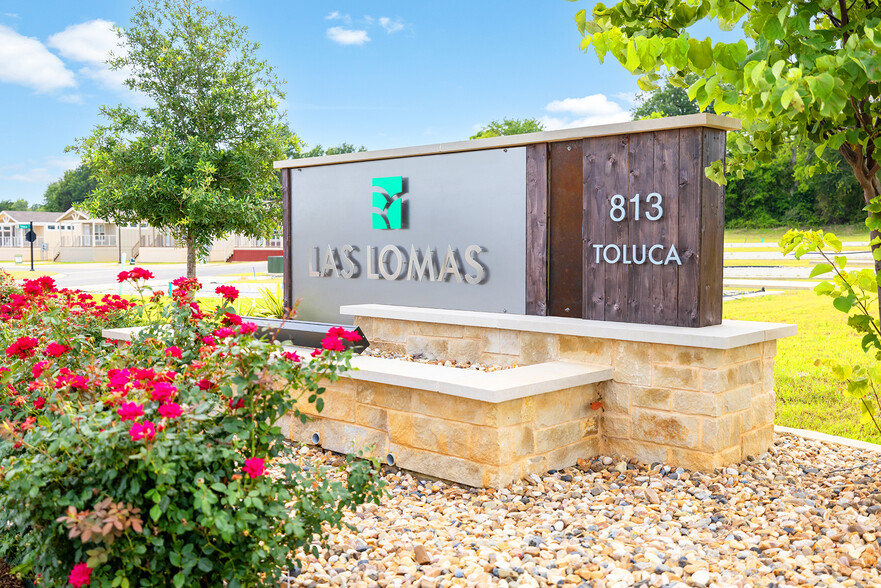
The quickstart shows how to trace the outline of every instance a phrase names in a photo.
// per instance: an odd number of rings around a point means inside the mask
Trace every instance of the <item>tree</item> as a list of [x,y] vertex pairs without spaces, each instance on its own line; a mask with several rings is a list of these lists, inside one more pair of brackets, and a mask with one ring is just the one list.
[[356,148],[351,144],[344,142],[338,146],[331,147],[326,150],[319,144],[308,151],[303,151],[306,147],[305,143],[301,143],[302,148],[292,153],[289,152],[289,158],[293,159],[334,155],[367,151],[366,147],[362,146]]
[[270,67],[255,56],[260,45],[246,40],[247,28],[198,4],[196,0],[140,0],[128,29],[118,31],[126,50],[107,60],[113,70],[131,70],[126,85],[154,102],[139,111],[123,107],[102,107],[101,112],[109,121],[73,147],[91,168],[98,182],[88,206],[95,215],[122,224],[145,222],[187,242],[187,276],[194,277],[197,256],[205,255],[214,240],[234,232],[257,238],[270,236],[280,220],[280,184],[271,163],[284,156],[288,131],[276,109],[283,94]]
[[49,185],[44,194],[44,202],[41,207],[42,210],[47,211],[65,212],[75,204],[83,203],[97,184],[96,180],[92,177],[90,168],[86,165],[80,165],[77,169],[65,171],[63,177]]
[[[632,111],[634,120],[652,118],[657,115],[666,116],[675,116],[699,113],[701,109],[695,100],[689,98],[686,90],[671,83],[666,75],[659,88],[653,91],[640,93],[635,97],[636,105]],[[714,112],[711,104],[707,106],[707,112]]]
[[6,210],[7,211],[25,211],[29,209],[27,201],[24,199],[13,200],[10,199],[6,200],[0,200],[0,211]]
[[[781,146],[795,138],[811,140],[819,157],[827,150],[838,151],[860,185],[867,208],[867,225],[871,230],[876,272],[881,272],[881,183],[878,151],[881,146],[881,23],[881,2],[874,0],[859,2],[757,2],[753,0],[668,0],[664,3],[623,0],[612,6],[596,4],[590,21],[583,9],[574,17],[582,36],[581,49],[593,47],[601,61],[610,53],[630,72],[641,75],[638,82],[643,90],[655,89],[661,67],[670,68],[670,82],[685,88],[689,73],[697,77],[688,87],[688,98],[696,98],[702,109],[713,102],[718,114],[729,114],[742,120],[744,131],[729,143],[729,165],[738,178],[759,162],[770,162]],[[751,41],[719,42],[691,37],[688,29],[703,19],[715,20],[725,31],[740,25],[744,36]],[[721,162],[714,162],[707,176],[724,183],[725,179]]]
[[493,121],[484,127],[476,134],[470,137],[470,139],[476,139],[539,132],[544,130],[543,124],[535,118],[522,119],[510,119],[506,118],[501,121]]

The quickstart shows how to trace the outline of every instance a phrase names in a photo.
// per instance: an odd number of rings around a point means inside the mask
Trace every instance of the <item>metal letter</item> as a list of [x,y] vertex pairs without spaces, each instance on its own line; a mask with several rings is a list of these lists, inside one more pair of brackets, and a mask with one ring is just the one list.
[[331,275],[331,273],[335,273],[340,278],[340,273],[338,255],[337,250],[329,245],[328,244],[323,264],[322,262],[321,273],[324,276]]
[[342,260],[346,267],[346,268],[342,270],[341,274],[343,278],[348,279],[357,278],[360,274],[360,266],[352,255],[353,252],[358,251],[358,248],[348,244],[342,248]]
[[663,249],[663,245],[657,244],[650,247],[648,255],[650,260],[652,264],[657,265],[661,265],[664,263],[660,260],[655,260],[653,253],[655,249]]
[[368,245],[367,249],[368,253],[367,258],[367,278],[376,280],[381,279],[379,275],[375,270],[376,265],[375,261],[374,248]]
[[320,251],[318,247],[312,247],[312,254],[309,261],[309,277],[322,277],[319,271],[315,269],[319,264]]
[[426,248],[426,254],[421,263],[419,260],[419,250],[413,245],[411,245],[409,260],[408,274],[407,279],[410,280],[422,281],[427,269],[430,281],[435,281],[437,278],[437,271],[435,253],[430,246]]
[[[401,249],[393,245],[386,245],[381,251],[379,257],[379,270],[385,280],[396,280],[403,274],[404,270],[406,253],[402,252]],[[397,257],[397,264],[394,272],[389,272],[387,265],[387,253],[394,252]]]
[[645,263],[646,255],[646,245],[642,245],[642,258],[637,261],[636,254],[638,245],[632,245],[632,262],[635,264],[641,265]]
[[483,247],[476,245],[472,245],[466,248],[465,258],[465,262],[470,266],[476,270],[476,275],[473,276],[466,274],[465,277],[466,282],[470,284],[480,284],[486,279],[487,271],[487,267],[477,259],[477,255],[484,251]]
[[669,251],[665,261],[663,265],[667,265],[671,260],[671,259],[675,260],[677,264],[681,266],[682,264],[677,251],[675,245],[671,245],[670,251]]
[[[621,251],[619,247],[615,244],[611,244],[604,247],[603,252],[603,257],[606,262],[613,264],[618,262],[621,256]],[[612,248],[617,254],[614,260],[609,259],[608,252]]]
[[600,257],[603,246],[602,244],[594,244],[593,246],[596,252],[596,263],[600,263]]
[[463,281],[459,264],[459,260],[451,246],[448,245],[448,249],[443,263],[438,281],[446,281],[447,274],[455,275],[456,281],[460,283]]

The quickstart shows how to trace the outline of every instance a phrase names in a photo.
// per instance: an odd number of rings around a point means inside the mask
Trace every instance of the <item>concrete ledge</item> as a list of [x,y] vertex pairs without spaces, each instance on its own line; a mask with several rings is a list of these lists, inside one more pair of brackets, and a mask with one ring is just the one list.
[[101,333],[103,338],[108,339],[124,341],[131,341],[136,334],[147,327],[142,326],[137,327],[120,328],[110,329],[103,329]]
[[695,328],[586,320],[575,318],[537,316],[413,307],[373,304],[344,305],[340,309],[341,314],[362,317],[490,328],[636,342],[664,344],[715,349],[730,349],[796,335],[797,329],[796,325],[787,324],[724,320],[721,325]]
[[775,433],[784,433],[793,435],[812,440],[843,445],[851,448],[867,450],[881,453],[881,445],[855,440],[814,431],[780,426],[774,426]]
[[487,372],[365,356],[352,358],[352,365],[357,371],[345,375],[357,381],[365,381],[428,391],[495,404],[612,379],[612,367],[567,361],[556,361],[492,372]]

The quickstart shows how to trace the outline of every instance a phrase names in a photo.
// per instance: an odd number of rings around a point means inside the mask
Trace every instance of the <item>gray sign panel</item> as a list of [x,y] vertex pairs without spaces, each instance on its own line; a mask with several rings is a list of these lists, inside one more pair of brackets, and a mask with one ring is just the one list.
[[294,298],[302,298],[298,319],[333,322],[350,320],[339,315],[340,305],[370,303],[525,314],[526,155],[524,147],[520,147],[291,169],[291,273]]

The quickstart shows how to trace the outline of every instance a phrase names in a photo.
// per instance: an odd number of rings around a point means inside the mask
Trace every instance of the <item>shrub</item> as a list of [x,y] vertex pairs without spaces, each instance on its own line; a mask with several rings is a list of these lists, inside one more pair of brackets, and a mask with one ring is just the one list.
[[298,547],[316,550],[327,525],[338,526],[345,511],[367,501],[378,502],[382,492],[377,463],[349,457],[347,476],[340,482],[326,470],[303,471],[293,463],[292,452],[275,423],[287,413],[305,419],[297,409],[297,402],[313,402],[321,409],[322,380],[336,380],[349,366],[350,352],[340,350],[334,339],[358,335],[338,329],[307,361],[273,343],[254,339],[255,327],[232,312],[231,298],[206,316],[191,298],[199,283],[182,277],[174,282],[173,301],[160,309],[163,320],[149,326],[131,343],[70,346],[57,357],[45,355],[48,343],[42,330],[32,337],[21,325],[33,325],[36,304],[24,310],[21,318],[4,322],[8,368],[0,374],[0,404],[6,403],[0,449],[0,554],[24,574],[40,574],[50,586],[249,586],[275,583]]

